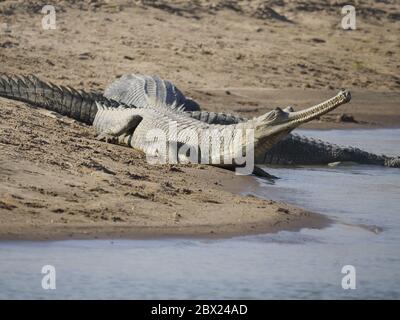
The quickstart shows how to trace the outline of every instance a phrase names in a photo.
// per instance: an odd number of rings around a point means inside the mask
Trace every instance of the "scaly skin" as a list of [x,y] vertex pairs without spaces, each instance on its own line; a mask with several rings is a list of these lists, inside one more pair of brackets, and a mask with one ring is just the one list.
[[[270,112],[266,114],[244,122],[228,125],[217,125],[205,123],[189,117],[184,112],[177,112],[169,106],[163,104],[154,107],[132,108],[105,108],[97,114],[94,123],[96,131],[120,137],[119,141],[143,151],[147,154],[151,154],[155,140],[148,142],[147,135],[150,130],[160,130],[165,133],[169,132],[170,121],[177,123],[176,136],[172,140],[178,144],[187,144],[194,147],[201,141],[208,140],[207,134],[214,131],[220,132],[220,136],[224,136],[224,144],[217,150],[211,148],[209,163],[221,163],[226,153],[226,149],[232,150],[237,146],[236,137],[250,129],[254,131],[254,159],[264,158],[264,150],[267,150],[294,128],[329,111],[350,100],[350,94],[344,90],[336,96],[320,104],[299,112],[285,112],[279,109]],[[248,141],[243,141],[241,146],[237,150],[233,157],[239,157],[248,145]],[[192,130],[193,132],[186,136],[184,130]]]
[[[303,135],[291,133],[277,143],[270,149],[265,152],[265,156],[262,163],[269,164],[294,165],[311,165],[326,164],[338,162],[354,162],[360,164],[379,165],[391,167],[400,167],[400,157],[390,157],[383,155],[378,155],[364,151],[358,148],[349,146],[342,146],[320,140],[309,138]],[[187,112],[188,116],[210,123],[225,124],[230,124],[244,122],[248,119],[231,115],[211,113],[206,111],[197,111],[193,112]]]
[[97,93],[88,93],[82,90],[76,90],[70,87],[58,86],[49,82],[43,81],[32,75],[24,76],[16,76],[0,75],[0,96],[14,100],[25,102],[35,106],[43,108],[74,119],[80,122],[88,124],[92,124],[97,113],[97,108],[96,101],[100,102],[110,107],[116,107],[121,104],[108,99],[102,95]]
[[[217,148],[211,147],[210,157],[211,163],[231,164],[232,158],[225,163],[226,149],[234,158],[243,153],[250,141],[236,142],[235,137],[249,129],[254,130],[254,151],[256,160],[264,155],[264,151],[271,147],[292,130],[298,126],[332,110],[350,100],[350,94],[345,91],[340,92],[337,96],[313,107],[299,112],[287,112],[277,109],[259,117],[240,123],[229,125],[213,125],[188,117],[182,112],[177,111],[167,105],[156,103],[145,108],[129,108],[123,105],[118,107],[114,101],[94,94],[90,95],[68,87],[57,86],[40,80],[33,76],[21,77],[2,75],[0,79],[0,96],[29,103],[66,115],[84,123],[93,124],[99,135],[105,137],[109,135],[126,144],[150,154],[155,150],[156,140],[147,140],[147,134],[154,129],[161,129],[165,134],[170,123],[175,121],[177,125],[176,137],[168,137],[170,143],[186,144],[190,147],[198,147],[196,142],[201,140],[206,136],[205,132],[214,130],[219,132],[224,138],[225,147]],[[184,134],[189,129],[196,134]],[[224,135],[228,130],[229,136]]]
[[[392,167],[400,167],[400,158],[373,154],[354,147],[346,147],[333,144],[319,140],[312,139],[298,134],[289,134],[277,143],[269,150],[261,150],[265,153],[257,158],[257,163],[264,164],[307,165],[313,165],[347,161],[363,164],[382,165]],[[212,124],[229,125],[248,121],[248,119],[230,114],[210,112],[206,111],[194,110],[193,105],[199,108],[197,104],[192,100],[188,100],[178,88],[174,86],[170,81],[163,80],[156,76],[151,76],[135,74],[131,74],[123,76],[112,83],[105,91],[105,96],[138,108],[145,107],[158,101],[164,102],[168,104],[178,103],[188,116],[207,123]]]

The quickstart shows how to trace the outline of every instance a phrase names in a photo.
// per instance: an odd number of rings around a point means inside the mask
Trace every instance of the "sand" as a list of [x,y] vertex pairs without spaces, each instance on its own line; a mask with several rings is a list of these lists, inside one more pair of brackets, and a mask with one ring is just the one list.
[[[195,98],[205,110],[230,112],[250,117],[264,113],[274,107],[292,105],[299,110],[331,96],[344,86],[353,92],[352,102],[309,124],[306,128],[359,128],[398,127],[400,123],[399,32],[398,4],[366,1],[359,5],[358,30],[344,32],[340,27],[340,7],[331,2],[265,1],[270,6],[262,6],[260,1],[214,1],[214,5],[207,1],[137,1],[88,1],[73,3],[54,0],[57,12],[57,29],[42,30],[40,10],[45,1],[5,1],[0,3],[0,72],[23,74],[32,73],[44,79],[78,88],[100,91],[117,76],[132,72],[157,74],[172,81],[189,96]],[[323,216],[284,204],[239,194],[256,182],[250,177],[240,177],[229,171],[204,165],[156,166],[147,164],[143,154],[132,149],[97,141],[91,128],[18,102],[0,99],[0,239],[126,238],[150,238],[166,236],[222,237],[326,226],[330,221]],[[352,115],[356,122],[341,121],[343,113]]]

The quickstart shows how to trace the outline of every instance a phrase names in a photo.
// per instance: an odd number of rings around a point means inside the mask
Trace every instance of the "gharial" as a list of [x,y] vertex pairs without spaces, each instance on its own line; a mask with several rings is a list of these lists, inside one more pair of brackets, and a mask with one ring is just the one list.
[[[208,140],[210,132],[218,132],[224,139],[223,144],[215,146],[208,146],[209,150],[200,150],[202,163],[204,163],[203,154],[207,155],[206,163],[221,165],[225,167],[242,165],[231,161],[241,158],[243,152],[249,153],[247,148],[250,143],[254,150],[254,158],[259,159],[270,148],[291,131],[299,125],[322,115],[349,101],[351,97],[349,91],[342,91],[334,97],[320,104],[298,112],[284,111],[278,108],[263,115],[247,121],[228,125],[210,124],[187,116],[182,108],[178,106],[179,98],[169,103],[168,99],[171,95],[180,98],[185,99],[183,95],[179,96],[175,86],[164,86],[164,90],[157,90],[168,83],[154,76],[153,86],[143,81],[145,87],[140,90],[129,90],[129,94],[142,102],[136,107],[131,103],[127,104],[122,101],[116,101],[100,94],[78,91],[69,87],[57,86],[49,82],[42,81],[34,76],[15,76],[1,75],[0,80],[0,96],[25,102],[48,109],[94,126],[100,138],[111,137],[117,139],[119,143],[127,145],[145,152],[147,156],[157,156],[159,151],[158,146],[159,137],[155,136],[149,139],[147,135],[157,129],[167,133],[173,121],[176,125],[174,135],[168,136],[169,142],[191,147],[190,152],[198,147],[199,141]],[[247,134],[249,128],[253,135],[251,141],[247,139],[235,139],[240,135]],[[188,158],[176,157],[179,162]],[[163,97],[157,94],[162,92],[168,95]],[[169,155],[171,150],[163,151]],[[177,147],[173,153],[181,149]]]
[[[320,140],[309,138],[303,135],[290,133],[279,141],[270,149],[265,149],[259,152],[259,157],[255,159],[257,164],[306,165],[325,164],[343,162],[353,162],[361,164],[382,165],[390,167],[400,167],[400,157],[390,157],[383,155],[378,155],[364,151],[358,148],[341,146]],[[155,76],[136,74],[127,74],[114,81],[105,89],[104,96],[131,106],[140,107],[146,107],[158,101],[168,105],[174,105],[174,103],[182,106],[187,116],[194,118],[207,123],[226,125],[249,121],[246,118],[230,114],[201,111],[199,105],[191,99],[186,97],[173,83]],[[285,112],[293,112],[293,107],[288,107],[282,110]],[[275,111],[280,112],[279,107]]]
[[[192,129],[201,136],[203,131],[210,129],[223,131],[229,129],[254,129],[255,162],[265,159],[265,153],[296,127],[334,109],[340,105],[350,100],[350,94],[346,91],[342,91],[335,97],[313,107],[301,111],[295,112],[288,108],[284,110],[278,108],[259,117],[250,120],[224,115],[185,110],[197,105],[187,98],[171,83],[156,77],[130,75],[122,78],[107,89],[104,95],[96,93],[88,93],[68,87],[59,86],[40,80],[34,76],[15,76],[1,75],[0,80],[0,96],[22,101],[48,109],[73,118],[77,120],[94,126],[100,137],[111,136],[117,139],[119,143],[125,144],[148,153],[154,152],[154,141],[149,141],[146,136],[149,130],[157,128],[165,131],[170,121],[177,121],[176,142],[189,145],[193,142],[190,137],[180,134],[188,128]],[[396,165],[397,159],[369,154],[370,158],[376,159],[377,164]],[[210,157],[224,159],[224,149],[219,149]],[[236,141],[233,136],[226,142],[232,146]],[[243,150],[246,144],[242,143],[237,150]],[[131,99],[124,101],[123,94]],[[127,82],[128,78],[135,81]]]

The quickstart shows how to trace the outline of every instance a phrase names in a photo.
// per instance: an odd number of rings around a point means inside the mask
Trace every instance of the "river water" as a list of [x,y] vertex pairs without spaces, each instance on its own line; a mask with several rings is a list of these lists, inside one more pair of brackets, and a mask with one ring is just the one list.
[[[220,240],[188,239],[138,240],[89,240],[30,242],[0,242],[0,298],[42,298],[47,299],[70,298],[177,299],[205,299],[326,298],[400,298],[400,169],[361,165],[333,167],[267,168],[268,172],[280,177],[273,185],[259,179],[259,186],[249,189],[244,188],[244,192],[283,201],[327,215],[335,221],[331,226],[320,230],[304,229],[298,232],[283,231],[276,234],[238,237]],[[358,146],[373,152],[400,155],[400,129],[383,129],[379,130],[359,130],[301,131],[305,134],[333,142]],[[41,285],[42,277],[41,270],[44,265],[53,265],[56,271],[56,290],[44,290]],[[345,265],[353,266],[351,283],[355,283],[355,289],[342,289],[342,278],[347,276],[341,272]]]

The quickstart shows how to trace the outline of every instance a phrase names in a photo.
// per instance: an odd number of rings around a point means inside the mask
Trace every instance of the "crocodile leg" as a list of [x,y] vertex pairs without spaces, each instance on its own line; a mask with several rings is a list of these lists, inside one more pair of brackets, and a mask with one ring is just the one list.
[[[119,136],[132,132],[143,119],[140,115],[132,114],[132,108],[127,109],[122,107],[116,109],[114,108],[108,108],[97,102],[96,103],[98,112],[92,125],[99,134],[96,138],[100,140],[105,138],[107,142],[116,138]],[[115,112],[115,110],[121,110],[121,112]]]

